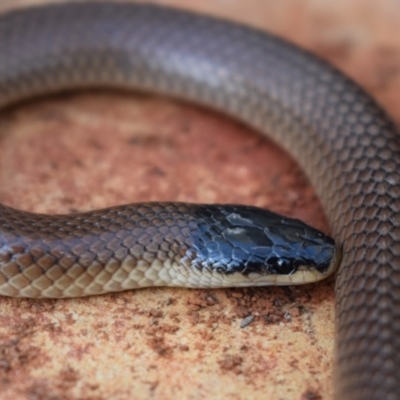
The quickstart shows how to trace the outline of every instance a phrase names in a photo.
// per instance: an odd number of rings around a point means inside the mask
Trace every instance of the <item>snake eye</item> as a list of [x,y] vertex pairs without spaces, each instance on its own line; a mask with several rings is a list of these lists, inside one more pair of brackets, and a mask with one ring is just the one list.
[[282,258],[272,257],[267,260],[267,263],[270,267],[271,273],[274,274],[285,275],[289,275],[295,272],[295,268],[292,262],[288,259],[281,257]]

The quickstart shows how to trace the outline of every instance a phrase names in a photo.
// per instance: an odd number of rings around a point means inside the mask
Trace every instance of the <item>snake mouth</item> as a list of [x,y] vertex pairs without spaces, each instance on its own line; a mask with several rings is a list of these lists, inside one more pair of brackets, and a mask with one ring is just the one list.
[[[236,271],[229,273],[224,272],[220,269],[213,269],[205,268],[200,271],[198,268],[185,268],[185,286],[189,287],[200,288],[246,287],[253,286],[272,286],[299,285],[312,283],[320,281],[330,276],[337,270],[342,258],[342,248],[339,246],[335,246],[331,257],[326,266],[299,265],[289,273],[283,274],[273,273],[260,269],[256,272],[244,273]],[[180,286],[181,282],[174,281],[166,284],[170,286]]]
[[342,250],[341,246],[335,246],[332,258],[325,269],[315,268],[308,265],[299,265],[296,270],[291,273],[285,275],[283,274],[278,274],[264,275],[255,273],[253,274],[249,274],[249,278],[253,280],[253,284],[261,286],[264,285],[301,285],[320,281],[327,278],[336,272],[340,264],[342,257]]

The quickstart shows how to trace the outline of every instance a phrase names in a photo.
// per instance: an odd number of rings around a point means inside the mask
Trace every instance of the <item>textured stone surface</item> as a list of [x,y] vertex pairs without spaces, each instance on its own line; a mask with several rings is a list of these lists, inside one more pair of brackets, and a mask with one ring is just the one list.
[[[332,332],[332,282],[317,286],[291,289],[257,289],[224,291],[146,290],[80,300],[34,302],[1,298],[0,357],[1,398],[132,398],[133,393],[138,398],[212,398],[228,396],[232,398],[331,398]],[[1,119],[0,199],[8,204],[35,211],[64,212],[94,208],[139,200],[174,200],[251,203],[302,218],[320,228],[327,229],[313,194],[293,164],[282,152],[234,122],[198,109],[148,97],[103,91],[36,101],[4,112]],[[299,3],[295,1],[270,2],[222,2],[191,2],[190,8],[236,19],[276,32],[319,53],[345,70],[374,94],[399,122],[400,62],[397,29],[400,13],[393,2],[326,1]],[[255,317],[246,328],[240,329],[241,322],[250,315]],[[189,2],[164,1],[162,3],[189,7]]]

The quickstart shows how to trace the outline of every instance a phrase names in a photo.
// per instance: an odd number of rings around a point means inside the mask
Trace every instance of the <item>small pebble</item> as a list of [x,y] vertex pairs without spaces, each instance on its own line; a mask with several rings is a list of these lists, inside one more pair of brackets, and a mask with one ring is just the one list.
[[241,321],[240,326],[240,328],[244,328],[248,326],[254,319],[254,316],[252,315],[250,315],[246,317]]

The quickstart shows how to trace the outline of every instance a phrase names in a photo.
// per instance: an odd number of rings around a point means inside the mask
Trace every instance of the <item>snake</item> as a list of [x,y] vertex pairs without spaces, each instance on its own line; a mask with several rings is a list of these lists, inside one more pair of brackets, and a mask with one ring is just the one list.
[[0,16],[0,106],[4,108],[24,100],[60,92],[91,88],[114,88],[155,94],[213,109],[238,120],[268,137],[287,151],[303,169],[316,191],[329,221],[333,239],[301,222],[257,207],[231,204],[139,203],[67,215],[36,214],[0,204],[0,294],[4,296],[42,298],[78,297],[152,286],[218,287],[299,284],[319,280],[336,271],[334,391],[336,398],[342,400],[400,400],[400,145],[399,132],[390,117],[360,86],[323,60],[274,35],[236,23],[155,5],[126,3],[70,3],[50,4],[6,12]]

